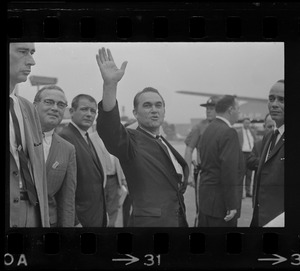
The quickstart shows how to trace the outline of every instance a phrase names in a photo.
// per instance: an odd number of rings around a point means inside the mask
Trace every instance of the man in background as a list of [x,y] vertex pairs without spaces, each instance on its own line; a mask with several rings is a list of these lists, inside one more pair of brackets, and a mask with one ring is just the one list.
[[[195,192],[196,215],[195,220],[195,226],[197,225],[198,213],[198,205],[199,207],[198,198],[199,182],[198,177],[201,166],[200,155],[200,140],[203,134],[207,127],[211,122],[216,117],[215,106],[217,102],[220,98],[219,96],[211,96],[205,104],[201,104],[199,105],[206,108],[206,119],[201,121],[193,127],[191,131],[188,135],[185,141],[186,146],[185,153],[184,157],[189,167],[190,176],[189,177],[189,184],[194,184]],[[197,152],[196,157],[196,162],[193,162],[194,166],[194,171],[191,166],[192,162],[192,157],[195,148]]]
[[[276,220],[276,224],[279,228],[284,226],[284,199],[284,162],[285,158],[284,153],[284,145],[285,137],[284,133],[285,129],[284,122],[284,80],[279,80],[270,88],[268,106],[269,112],[276,125],[274,132],[271,131],[264,136],[262,143],[262,149],[257,171],[254,192],[254,209],[253,216],[250,227],[262,227],[274,220]],[[282,219],[275,219],[278,217]]]
[[44,155],[47,173],[47,182],[50,223],[50,227],[74,227],[75,215],[75,193],[77,180],[76,175],[77,170],[76,165],[75,149],[73,145],[61,137],[55,132],[55,128],[60,124],[63,118],[67,102],[64,92],[60,87],[53,85],[43,87],[37,92],[34,99],[34,104],[38,112],[41,124],[43,136],[43,141]]
[[47,192],[46,171],[44,159],[42,140],[42,131],[37,112],[32,103],[20,96],[16,95],[16,88],[18,84],[26,81],[31,69],[35,64],[33,56],[35,52],[35,47],[34,43],[9,43],[9,50],[10,78],[9,84],[10,92],[9,100],[10,104],[9,116],[10,146],[10,164],[9,199],[10,208],[9,213],[9,227],[49,227],[49,216]]
[[120,203],[120,199],[127,196],[121,194],[126,193],[122,186],[126,184],[125,177],[119,162],[118,158],[112,155],[107,151],[106,158],[106,167],[107,181],[105,185],[105,194],[107,211],[109,219],[108,227],[116,227],[117,220],[120,208],[121,208]]
[[88,130],[92,127],[97,111],[97,103],[95,99],[89,95],[85,94],[80,94],[73,99],[70,110],[71,117],[71,121],[68,126],[64,127],[59,135],[75,146],[76,153],[77,175],[77,185],[75,201],[76,207],[76,227],[78,223],[84,227],[107,227],[107,219],[104,190],[104,187],[106,179],[105,158],[100,155],[99,154],[98,145],[101,144],[101,139],[91,137]]
[[252,177],[252,170],[248,169],[246,166],[246,162],[251,152],[255,142],[256,138],[255,133],[250,127],[251,122],[249,118],[244,118],[243,123],[242,129],[238,129],[238,136],[243,155],[245,167],[244,166],[245,171],[244,175],[245,183],[245,191],[246,197],[252,197],[251,185]]
[[242,192],[242,155],[239,144],[238,136],[236,130],[231,126],[238,120],[239,112],[239,106],[235,96],[225,95],[220,99],[216,105],[216,119],[211,122],[204,133],[200,142],[200,153],[201,165],[199,195],[199,210],[198,227],[237,227],[237,220],[240,215]]

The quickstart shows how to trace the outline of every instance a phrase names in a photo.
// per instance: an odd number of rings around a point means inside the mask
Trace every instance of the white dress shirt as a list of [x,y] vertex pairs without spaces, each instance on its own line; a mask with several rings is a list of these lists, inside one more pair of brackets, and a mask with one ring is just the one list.
[[43,141],[44,157],[46,163],[49,153],[52,142],[53,132],[54,134],[54,129],[51,130],[47,132],[43,132]]
[[251,152],[254,144],[254,139],[249,129],[245,129],[243,126],[242,130],[243,136],[243,142],[242,151],[245,152]]
[[[167,145],[162,139],[159,139],[166,147],[170,156],[174,167],[177,173],[177,174],[181,174],[183,177],[183,171],[182,167],[179,163],[176,158],[173,154],[172,152]],[[146,132],[151,135],[155,138],[156,138],[156,135],[148,131],[140,126],[139,127]]]

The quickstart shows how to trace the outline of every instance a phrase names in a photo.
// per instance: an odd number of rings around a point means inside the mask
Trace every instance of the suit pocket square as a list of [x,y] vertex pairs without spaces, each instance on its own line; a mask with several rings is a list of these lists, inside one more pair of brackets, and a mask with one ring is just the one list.
[[53,169],[56,169],[58,167],[59,163],[59,162],[56,161],[52,166]]

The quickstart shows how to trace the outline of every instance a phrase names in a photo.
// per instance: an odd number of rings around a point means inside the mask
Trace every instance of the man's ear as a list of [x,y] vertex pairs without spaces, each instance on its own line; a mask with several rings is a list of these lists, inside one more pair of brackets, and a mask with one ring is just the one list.
[[134,116],[136,119],[137,117],[137,113],[135,109],[134,108],[132,112]]

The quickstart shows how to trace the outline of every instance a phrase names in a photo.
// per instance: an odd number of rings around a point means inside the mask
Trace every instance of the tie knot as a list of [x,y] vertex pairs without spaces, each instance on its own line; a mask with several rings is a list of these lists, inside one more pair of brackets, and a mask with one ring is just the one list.
[[274,136],[278,136],[279,132],[278,128],[277,130],[276,128],[273,133]]

